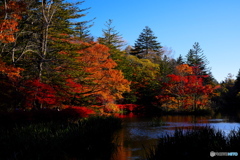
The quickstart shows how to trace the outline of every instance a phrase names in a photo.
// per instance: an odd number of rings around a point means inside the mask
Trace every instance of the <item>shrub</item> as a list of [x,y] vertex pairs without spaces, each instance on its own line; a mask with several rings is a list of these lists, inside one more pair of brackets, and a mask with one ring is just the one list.
[[[216,131],[211,127],[208,126],[200,128],[194,127],[196,128],[186,130],[180,129],[176,129],[174,135],[172,136],[168,134],[162,138],[159,139],[157,146],[153,148],[148,150],[148,154],[147,159],[150,160],[157,160],[161,159],[161,160],[174,158],[187,160],[190,159],[211,159],[210,154],[211,151],[218,152],[236,152],[240,153],[240,129],[237,131],[233,131],[227,136],[221,131]],[[223,159],[229,159],[229,157],[217,157]]]
[[16,124],[14,127],[6,129],[5,127],[0,128],[0,159],[15,159],[19,160],[40,159],[64,160],[71,159],[97,159],[101,160],[110,159],[112,153],[114,149],[113,138],[114,133],[117,129],[121,127],[121,120],[113,117],[91,117],[82,119],[76,122],[45,122],[26,124]]

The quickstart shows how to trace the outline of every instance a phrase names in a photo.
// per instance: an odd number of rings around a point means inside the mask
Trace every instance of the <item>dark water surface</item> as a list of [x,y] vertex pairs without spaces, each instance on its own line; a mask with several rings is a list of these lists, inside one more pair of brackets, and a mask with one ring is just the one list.
[[116,152],[111,160],[140,160],[144,159],[145,155],[144,147],[146,148],[153,147],[157,142],[158,138],[163,136],[167,134],[172,134],[176,128],[188,129],[195,126],[199,126],[199,127],[208,125],[213,127],[218,130],[222,130],[227,135],[232,130],[237,130],[240,126],[240,122],[239,120],[240,116],[222,116],[220,113],[219,115],[211,116],[163,116],[156,118],[132,117],[134,118],[124,118],[124,126],[116,135],[116,142],[118,145]]

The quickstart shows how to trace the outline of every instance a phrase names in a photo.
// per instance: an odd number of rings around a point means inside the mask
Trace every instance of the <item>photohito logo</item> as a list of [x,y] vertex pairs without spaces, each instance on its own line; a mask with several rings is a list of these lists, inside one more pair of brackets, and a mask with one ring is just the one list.
[[211,157],[218,156],[238,156],[238,152],[217,152],[211,151],[210,154]]

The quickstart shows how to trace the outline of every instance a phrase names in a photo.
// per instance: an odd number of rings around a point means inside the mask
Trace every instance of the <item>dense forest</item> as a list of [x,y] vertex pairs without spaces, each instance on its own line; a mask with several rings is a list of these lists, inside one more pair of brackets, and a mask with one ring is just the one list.
[[118,112],[123,105],[134,104],[145,111],[149,109],[158,109],[162,111],[191,112],[201,110],[217,110],[221,109],[236,110],[240,104],[240,71],[236,79],[230,75],[222,82],[217,82],[212,75],[207,58],[198,42],[193,42],[193,46],[185,56],[181,55],[175,59],[168,56],[169,50],[163,47],[150,27],[146,26],[136,39],[134,46],[126,46],[123,38],[119,32],[115,30],[112,19],[107,21],[101,37],[93,37],[89,32],[94,20],[82,20],[88,10],[80,7],[83,2],[75,3],[68,3],[62,0],[47,0],[43,1],[33,0],[2,0],[0,4],[1,9],[0,16],[0,87],[0,106],[2,111],[23,110],[37,110],[45,108],[59,110],[70,107],[81,107],[87,111],[91,110],[102,114],[106,112]]

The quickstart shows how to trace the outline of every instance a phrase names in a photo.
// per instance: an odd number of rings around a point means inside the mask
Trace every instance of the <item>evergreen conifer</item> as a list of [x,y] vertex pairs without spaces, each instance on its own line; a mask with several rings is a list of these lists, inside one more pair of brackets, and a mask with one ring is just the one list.
[[137,55],[138,57],[145,58],[150,54],[152,54],[152,53],[161,55],[161,50],[162,46],[160,44],[157,40],[157,39],[156,35],[155,37],[153,31],[147,25],[143,30],[141,34],[140,34],[138,39],[137,39],[135,43],[134,48],[131,52],[132,55]]

